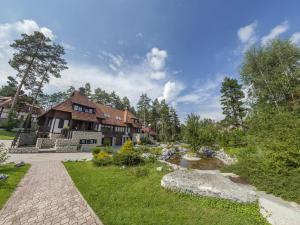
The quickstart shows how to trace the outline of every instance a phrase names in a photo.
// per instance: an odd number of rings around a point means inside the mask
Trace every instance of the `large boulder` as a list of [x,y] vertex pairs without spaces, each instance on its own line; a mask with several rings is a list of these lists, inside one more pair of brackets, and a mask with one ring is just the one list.
[[243,203],[250,203],[256,201],[257,199],[256,193],[245,185],[240,185],[233,182],[219,173],[214,171],[187,170],[177,170],[166,175],[162,178],[161,183],[162,187],[172,190],[187,193],[191,193],[197,195],[213,197],[227,199],[238,202]]

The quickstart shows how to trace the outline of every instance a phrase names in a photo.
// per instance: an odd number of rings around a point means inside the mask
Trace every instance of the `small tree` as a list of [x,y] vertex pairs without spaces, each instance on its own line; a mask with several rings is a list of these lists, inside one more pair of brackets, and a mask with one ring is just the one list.
[[120,150],[120,153],[128,153],[132,152],[133,148],[133,142],[131,140],[127,140],[123,145]]
[[201,144],[199,137],[200,122],[200,118],[199,116],[192,113],[188,115],[186,120],[186,124],[184,127],[184,139],[190,146],[192,150],[192,151],[196,151],[200,148]]

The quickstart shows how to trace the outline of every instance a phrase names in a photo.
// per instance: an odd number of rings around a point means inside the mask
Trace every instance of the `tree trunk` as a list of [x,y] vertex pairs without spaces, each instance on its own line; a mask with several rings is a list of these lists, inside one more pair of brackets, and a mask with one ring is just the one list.
[[50,62],[48,67],[47,68],[44,73],[41,81],[39,85],[34,98],[28,114],[27,117],[28,118],[29,118],[26,122],[25,129],[27,129],[29,124],[30,119],[31,121],[31,115],[32,117],[33,110],[35,106],[37,98],[40,92],[44,82],[49,69],[52,62]]
[[35,52],[35,53],[27,68],[25,73],[16,91],[16,93],[13,99],[10,111],[10,114],[14,109],[16,104],[21,90],[29,74],[29,70],[30,70],[36,57],[38,50],[38,48]]

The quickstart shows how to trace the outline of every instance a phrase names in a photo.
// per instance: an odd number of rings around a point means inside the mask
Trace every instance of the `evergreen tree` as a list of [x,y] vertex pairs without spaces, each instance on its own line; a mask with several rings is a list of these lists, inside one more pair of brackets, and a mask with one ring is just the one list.
[[171,139],[171,119],[169,107],[165,101],[166,100],[162,100],[160,104],[160,113],[159,130],[159,136],[160,140],[165,141],[170,141]]
[[85,95],[90,99],[92,95],[91,87],[90,83],[87,82],[87,84],[86,82],[84,87],[85,89]]
[[243,106],[243,98],[245,97],[241,86],[236,79],[232,79],[227,77],[225,77],[223,82],[222,84],[221,91],[222,95],[221,97],[221,101],[223,112],[225,116],[225,120],[229,125],[233,125],[236,127],[242,126],[242,122],[245,115],[245,109]]
[[91,96],[92,101],[96,102],[100,104],[107,105],[110,103],[110,97],[108,93],[104,90],[100,89],[102,88],[97,88],[94,90],[94,94],[92,94],[92,98]]
[[48,56],[47,52],[51,46],[51,39],[47,38],[40,32],[34,32],[32,35],[22,34],[22,38],[14,41],[14,43],[10,45],[15,51],[12,58],[9,62],[12,68],[14,68],[17,72],[17,76],[20,80],[17,87],[11,107],[11,111],[13,111],[16,104],[21,91],[24,86],[32,87],[36,82],[36,78],[39,73],[38,71],[41,65],[44,65]]
[[[7,79],[7,83],[6,85],[2,85],[0,89],[0,96],[9,96],[13,97],[15,95],[18,84],[18,83],[14,77],[10,76],[7,77],[8,81]],[[23,94],[22,90],[20,93],[21,94]]]
[[171,140],[174,141],[178,140],[179,136],[178,134],[180,133],[180,121],[177,114],[175,109],[172,106],[170,109],[170,118],[171,134]]
[[34,93],[33,101],[26,119],[27,122],[24,127],[27,128],[31,120],[31,116],[38,97],[42,94],[42,89],[45,83],[49,83],[50,79],[50,75],[51,75],[56,78],[60,78],[61,76],[61,71],[67,69],[66,62],[62,57],[63,54],[64,56],[64,49],[62,46],[55,44],[51,45],[53,46],[49,46],[48,51],[45,53],[47,54],[47,58],[45,59],[45,63],[39,65],[38,71],[40,75],[40,79],[37,83],[37,86],[32,89],[33,95]]
[[124,106],[119,96],[113,91],[114,92],[111,92],[110,96],[110,100],[111,106],[117,109],[122,110],[124,109]]
[[122,101],[123,109],[131,110],[130,100],[126,97],[126,96],[122,98]]
[[160,108],[160,104],[157,98],[152,102],[150,111],[149,116],[149,123],[150,123],[152,128],[157,132],[158,125],[160,118],[160,112],[159,114]]
[[137,114],[139,118],[143,120],[144,127],[145,125],[146,127],[149,123],[149,115],[150,105],[151,99],[146,95],[148,94],[142,94],[137,104]]

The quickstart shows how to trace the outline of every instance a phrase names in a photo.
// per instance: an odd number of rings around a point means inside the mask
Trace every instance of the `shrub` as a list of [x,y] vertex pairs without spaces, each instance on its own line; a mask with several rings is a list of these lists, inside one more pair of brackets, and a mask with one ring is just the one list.
[[9,112],[7,121],[4,124],[4,128],[9,131],[13,129],[14,128],[18,127],[18,126],[20,122],[17,117],[17,115],[15,111],[10,111],[12,112]]
[[152,147],[154,148],[150,148],[150,153],[154,154],[156,156],[160,156],[162,152],[162,148],[160,147]]
[[145,136],[140,139],[140,143],[138,144],[145,145],[149,145],[153,144],[151,140],[148,136]]
[[138,167],[135,171],[135,176],[139,178],[142,177],[148,176],[149,174],[149,169],[148,168]]
[[101,151],[100,147],[96,147],[92,149],[92,153],[94,157],[98,154],[99,154],[100,150]]
[[100,151],[98,154],[94,155],[93,163],[98,166],[104,166],[108,165],[112,163],[112,159],[111,154],[110,156],[107,152],[103,151]]
[[120,150],[120,153],[128,153],[133,151],[134,150],[133,143],[131,140],[127,140],[123,145]]
[[115,154],[113,157],[113,161],[115,165],[121,165],[132,166],[142,164],[144,161],[141,156],[137,153],[132,151],[133,152],[124,153],[120,152]]

